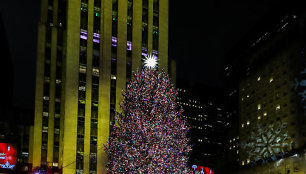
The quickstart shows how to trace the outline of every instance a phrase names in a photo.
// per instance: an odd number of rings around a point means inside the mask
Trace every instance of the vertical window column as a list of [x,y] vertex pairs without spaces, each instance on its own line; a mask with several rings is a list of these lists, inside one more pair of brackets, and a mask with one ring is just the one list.
[[43,92],[44,90],[43,99],[43,111],[42,118],[43,116],[42,123],[42,135],[41,156],[41,166],[46,168],[47,164],[47,156],[48,144],[49,114],[49,108],[50,90],[50,86],[51,66],[51,42],[52,30],[49,24],[53,22],[52,18],[53,16],[53,0],[49,0],[48,3],[47,21],[46,30],[46,40],[45,55],[44,62],[45,60],[44,67],[44,81]]
[[126,62],[127,60],[126,67],[126,74],[127,82],[131,79],[132,69],[132,39],[133,21],[133,0],[128,0],[127,21],[127,53],[126,58],[127,56]]
[[[100,35],[100,20],[101,14],[100,16],[100,11],[95,11],[94,14],[93,21],[94,27],[93,25],[93,30],[94,34],[93,35],[94,39],[93,44],[92,65],[92,91],[91,96],[92,94],[91,101],[91,115],[90,142],[90,162],[89,166],[90,174],[92,173],[96,173],[97,169],[97,158],[96,160],[97,154],[97,133],[98,113],[98,109],[99,83],[100,67],[99,69],[100,61],[100,42],[101,44]],[[101,7],[101,0],[94,0],[94,9],[100,9]]]
[[158,48],[159,32],[159,0],[154,0],[153,3],[153,53],[157,58],[158,56]]
[[[85,37],[80,37],[80,45],[79,66],[79,75],[78,108],[78,112],[77,133],[77,144],[76,165],[76,173],[83,173],[84,163],[84,144],[85,122],[85,111],[86,83],[86,78],[87,66],[86,68],[87,60],[87,35],[85,39]],[[88,26],[88,4],[87,0],[82,0],[81,3],[81,16],[80,27],[81,31],[87,30]]]
[[149,0],[143,0],[143,4],[141,5],[143,5],[142,14],[142,57],[143,57],[147,56],[148,52],[148,18],[149,16],[148,12],[149,14],[148,8]]
[[[110,98],[110,122],[114,122],[115,109],[116,97],[116,84],[117,66],[117,48],[118,24],[118,0],[113,0],[112,9],[112,48],[111,69],[111,79]],[[110,127],[110,131],[112,131],[112,127]]]

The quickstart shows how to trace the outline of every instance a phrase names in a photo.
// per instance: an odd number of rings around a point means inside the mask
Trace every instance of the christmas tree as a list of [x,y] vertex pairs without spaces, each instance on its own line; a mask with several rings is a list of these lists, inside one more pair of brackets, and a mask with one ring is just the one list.
[[177,93],[170,81],[169,77],[164,71],[160,72],[156,71],[154,66],[149,61],[146,68],[133,74],[134,78],[128,85],[123,95],[124,99],[121,105],[122,113],[116,113],[115,120],[116,120],[109,138],[108,144],[105,149],[108,154],[108,161],[107,168],[109,173],[189,173],[192,171],[187,167],[188,153],[192,148],[188,144],[189,140],[186,137],[189,128],[186,122],[181,115],[181,111],[177,111],[177,106],[176,99]]

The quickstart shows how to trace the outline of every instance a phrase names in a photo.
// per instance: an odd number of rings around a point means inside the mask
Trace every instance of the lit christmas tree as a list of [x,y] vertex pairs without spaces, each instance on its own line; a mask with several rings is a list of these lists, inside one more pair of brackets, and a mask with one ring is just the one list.
[[145,61],[145,69],[137,72],[133,74],[134,78],[127,86],[127,88],[123,95],[124,99],[121,105],[122,113],[116,113],[115,117],[116,121],[113,127],[106,149],[108,156],[108,161],[107,168],[109,173],[189,173],[192,171],[187,167],[188,153],[192,148],[188,144],[189,140],[186,137],[189,128],[186,122],[182,117],[181,112],[176,110],[177,106],[176,99],[177,93],[170,81],[168,75],[163,71],[160,73],[155,70],[156,64],[156,59],[152,61],[153,56],[148,56]]

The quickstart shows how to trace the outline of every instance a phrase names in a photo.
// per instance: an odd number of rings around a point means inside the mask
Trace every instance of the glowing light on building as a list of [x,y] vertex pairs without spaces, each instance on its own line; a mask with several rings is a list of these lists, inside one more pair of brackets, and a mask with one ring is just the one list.
[[208,174],[214,174],[213,170],[208,167],[193,165],[192,164],[192,168],[191,166],[193,173]]
[[17,160],[17,151],[12,144],[4,143],[0,143],[0,168],[7,169],[13,169],[15,167]]

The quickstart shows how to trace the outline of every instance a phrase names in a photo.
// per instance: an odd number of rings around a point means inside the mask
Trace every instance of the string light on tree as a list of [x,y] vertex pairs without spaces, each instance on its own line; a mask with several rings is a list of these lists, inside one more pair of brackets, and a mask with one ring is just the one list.
[[177,92],[171,83],[168,75],[163,71],[159,72],[155,69],[157,65],[157,60],[152,56],[147,56],[144,69],[133,74],[133,80],[129,82],[123,96],[124,99],[121,104],[122,113],[116,113],[115,118],[116,121],[111,132],[108,143],[105,147],[108,157],[108,161],[107,165],[108,173],[192,173],[191,169],[187,167],[188,153],[192,150],[189,144],[189,139],[186,138],[189,127],[186,121],[178,110],[176,100]]

